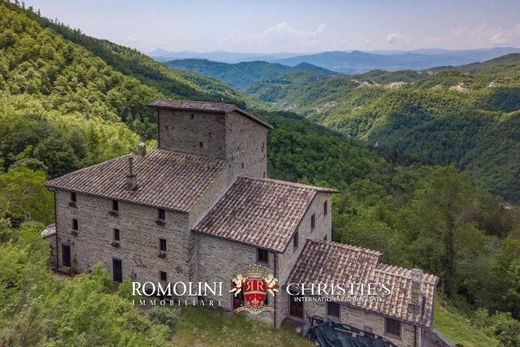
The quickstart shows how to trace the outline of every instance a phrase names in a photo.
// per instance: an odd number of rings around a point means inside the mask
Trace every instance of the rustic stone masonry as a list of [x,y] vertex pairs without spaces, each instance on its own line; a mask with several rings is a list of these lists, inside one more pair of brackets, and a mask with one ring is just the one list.
[[[270,125],[233,105],[202,102],[159,100],[149,105],[157,111],[158,148],[146,154],[142,148],[134,155],[129,155],[86,168],[49,181],[45,185],[55,192],[56,210],[55,235],[46,238],[53,243],[55,267],[75,272],[87,272],[96,263],[102,263],[114,274],[114,280],[130,277],[137,281],[224,282],[224,296],[204,299],[220,300],[224,308],[233,310],[233,296],[228,292],[233,278],[251,264],[262,264],[279,279],[280,291],[275,298],[269,297],[267,304],[275,309],[274,313],[266,312],[254,317],[279,327],[287,319],[303,322],[306,316],[317,315],[349,324],[387,338],[400,346],[421,346],[421,331],[431,326],[434,291],[437,277],[415,270],[408,270],[379,263],[381,253],[331,242],[331,196],[335,191],[331,189],[267,179],[267,132]],[[381,305],[342,303],[338,312],[331,314],[326,302],[304,302],[295,311],[293,298],[286,293],[288,281],[346,281],[354,279],[363,279],[386,282],[398,289]]]

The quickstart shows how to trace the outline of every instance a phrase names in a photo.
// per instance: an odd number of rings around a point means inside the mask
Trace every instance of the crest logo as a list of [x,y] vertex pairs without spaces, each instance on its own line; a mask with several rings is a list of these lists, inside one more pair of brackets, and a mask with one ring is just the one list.
[[238,297],[242,292],[244,299],[244,303],[234,311],[239,312],[246,311],[253,314],[259,314],[263,312],[274,312],[273,308],[265,305],[269,293],[274,299],[275,293],[279,291],[279,286],[277,285],[278,279],[272,274],[268,273],[264,267],[257,265],[250,265],[245,270],[245,278],[242,274],[238,274],[233,280],[233,284],[230,292],[234,293],[234,297]]

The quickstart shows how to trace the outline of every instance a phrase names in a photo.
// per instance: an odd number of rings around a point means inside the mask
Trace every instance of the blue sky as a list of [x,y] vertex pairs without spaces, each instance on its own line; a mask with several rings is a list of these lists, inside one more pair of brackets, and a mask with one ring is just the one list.
[[90,1],[68,0],[25,0],[26,4],[40,9],[44,16],[55,18],[92,36],[106,39],[147,52],[159,48],[176,51],[185,50],[203,52],[218,50],[261,53],[288,52],[313,52],[329,50],[407,50],[425,48],[469,49],[502,46],[520,47],[520,0],[386,0],[360,0],[342,1],[338,0],[240,1],[178,1],[96,0]]

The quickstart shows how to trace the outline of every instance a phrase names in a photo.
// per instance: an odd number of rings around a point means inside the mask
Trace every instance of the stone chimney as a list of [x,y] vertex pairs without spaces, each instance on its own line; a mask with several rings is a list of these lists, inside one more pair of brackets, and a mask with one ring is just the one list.
[[129,190],[136,190],[137,188],[137,178],[133,171],[133,161],[134,159],[131,155],[128,160],[129,166],[129,172],[127,176],[126,177],[126,188]]
[[144,157],[146,154],[146,147],[145,143],[141,142],[140,144],[139,142],[137,153],[139,155],[142,157]]
[[422,301],[421,286],[423,273],[421,269],[411,269],[411,296],[409,304],[409,312],[413,313],[420,316],[422,313]]

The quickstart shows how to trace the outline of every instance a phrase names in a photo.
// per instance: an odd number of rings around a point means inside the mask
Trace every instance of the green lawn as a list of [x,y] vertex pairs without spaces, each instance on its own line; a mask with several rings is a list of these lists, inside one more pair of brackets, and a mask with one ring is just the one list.
[[274,328],[267,324],[251,319],[239,314],[232,314],[219,310],[199,308],[183,308],[180,312],[179,318],[176,325],[176,332],[172,340],[174,345],[179,346],[242,346],[246,347],[261,346],[314,346],[309,340],[304,339],[293,333],[285,330]]
[[433,326],[452,342],[464,347],[498,347],[499,345],[497,341],[491,338],[475,327],[471,326],[470,321],[454,308],[438,297],[435,307]]

